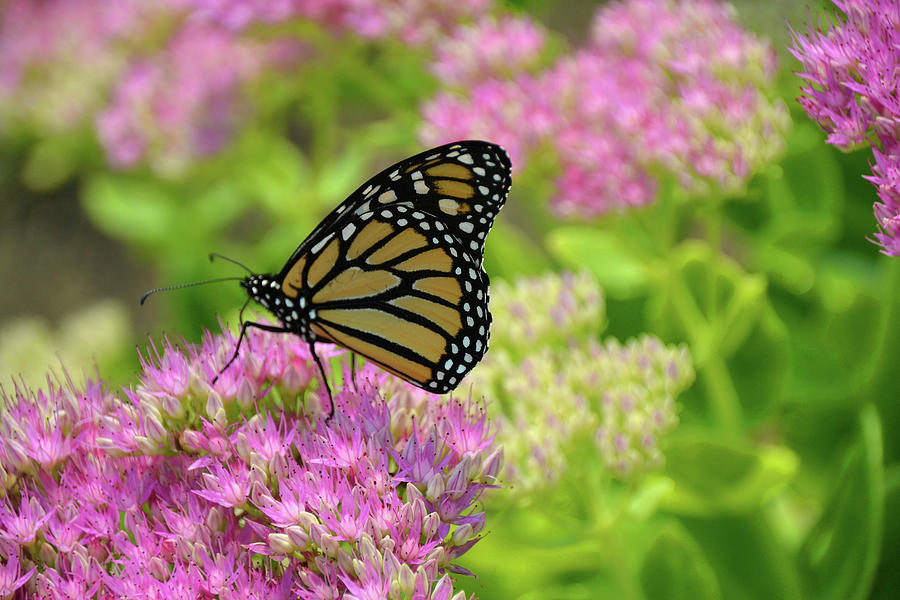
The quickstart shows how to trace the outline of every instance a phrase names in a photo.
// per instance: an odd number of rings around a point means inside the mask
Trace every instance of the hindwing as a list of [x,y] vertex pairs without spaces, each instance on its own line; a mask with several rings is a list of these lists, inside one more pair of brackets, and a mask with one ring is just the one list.
[[486,352],[491,318],[488,309],[488,278],[481,266],[480,253],[468,248],[444,219],[401,203],[361,214],[325,235],[306,252],[296,257],[294,265],[301,265],[282,284],[291,287],[292,297],[301,297],[309,308],[310,329],[316,339],[335,343],[359,354],[404,379],[431,392],[442,393],[452,390]]

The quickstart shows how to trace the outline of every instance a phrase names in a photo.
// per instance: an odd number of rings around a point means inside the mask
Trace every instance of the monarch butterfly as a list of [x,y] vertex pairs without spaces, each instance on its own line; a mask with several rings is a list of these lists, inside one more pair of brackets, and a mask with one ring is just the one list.
[[484,241],[506,199],[511,183],[511,162],[501,146],[482,141],[460,141],[428,150],[394,164],[368,180],[334,209],[295,250],[278,274],[253,274],[239,281],[251,299],[268,309],[282,324],[278,326],[243,320],[236,351],[220,373],[234,361],[248,327],[297,334],[308,343],[331,396],[324,370],[315,350],[316,343],[333,343],[356,353],[412,384],[434,394],[452,391],[487,351],[491,315],[488,309],[488,277],[482,268]]

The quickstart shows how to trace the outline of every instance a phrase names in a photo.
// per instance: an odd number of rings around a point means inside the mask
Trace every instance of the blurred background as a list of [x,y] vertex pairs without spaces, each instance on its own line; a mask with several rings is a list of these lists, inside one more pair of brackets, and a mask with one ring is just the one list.
[[[206,259],[220,251],[259,272],[276,272],[316,223],[370,175],[404,157],[447,141],[478,137],[503,144],[514,165],[512,194],[487,243],[485,266],[497,292],[495,355],[474,376],[473,390],[511,415],[514,406],[532,407],[533,440],[507,439],[508,484],[485,501],[490,529],[461,563],[477,576],[458,583],[481,598],[888,598],[900,593],[898,506],[900,483],[896,357],[900,351],[898,260],[878,252],[869,149],[837,150],[795,100],[801,93],[791,36],[840,13],[827,2],[736,2],[489,0],[422,1],[0,0],[0,386],[41,386],[49,372],[128,385],[139,368],[139,350],[163,336],[196,343],[204,330],[234,325],[244,294],[234,282],[161,293],[139,307],[140,294],[152,287],[243,274],[235,265]],[[652,452],[633,415],[601,416],[588,449],[560,444],[569,402],[594,394],[608,404],[619,393],[654,403]],[[615,356],[662,365],[658,381],[597,366]],[[634,438],[631,455],[610,432],[614,420]],[[613,393],[607,375],[635,388]],[[535,328],[517,332],[512,323],[532,319]],[[576,357],[572,340],[589,344]]]

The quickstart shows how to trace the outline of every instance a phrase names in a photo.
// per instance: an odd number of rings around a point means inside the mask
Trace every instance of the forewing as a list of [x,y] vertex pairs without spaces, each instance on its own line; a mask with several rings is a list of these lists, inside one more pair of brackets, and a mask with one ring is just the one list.
[[473,258],[480,262],[483,254],[484,242],[496,216],[506,200],[511,181],[510,161],[502,147],[488,142],[472,140],[456,142],[428,150],[388,167],[362,185],[324,219],[297,249],[287,262],[281,274],[283,279],[298,260],[327,238],[367,213],[383,208],[402,205],[434,216],[447,225],[451,233],[458,238]]

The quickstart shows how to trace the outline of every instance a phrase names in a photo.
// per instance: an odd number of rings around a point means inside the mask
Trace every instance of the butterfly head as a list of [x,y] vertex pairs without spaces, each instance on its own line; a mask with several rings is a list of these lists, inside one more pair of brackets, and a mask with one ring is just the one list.
[[250,297],[272,313],[281,321],[286,329],[298,333],[305,339],[309,338],[309,327],[310,313],[303,310],[305,303],[302,299],[298,300],[285,295],[278,276],[269,274],[253,275],[241,280],[240,284],[247,292]]
[[240,284],[247,292],[251,298],[280,317],[278,308],[282,305],[283,293],[275,275],[264,274],[262,275],[252,275],[240,281]]

